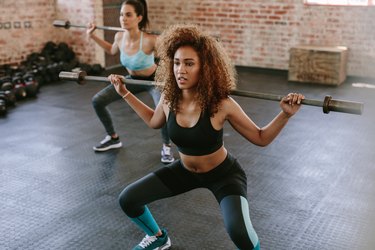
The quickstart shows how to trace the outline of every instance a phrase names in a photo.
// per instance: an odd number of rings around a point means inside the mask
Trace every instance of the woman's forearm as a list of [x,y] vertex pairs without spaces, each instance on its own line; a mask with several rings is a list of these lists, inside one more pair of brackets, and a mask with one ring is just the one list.
[[111,48],[112,50],[112,44],[100,38],[94,34],[91,34],[90,37],[92,39],[102,48],[104,49],[106,53],[111,54],[112,54],[111,51],[112,53]]
[[277,136],[285,126],[287,123],[290,117],[285,112],[281,111],[272,121],[260,130],[260,137],[262,142],[261,146],[265,146],[271,143]]
[[149,127],[154,128],[160,128],[154,125],[152,119],[154,115],[154,110],[149,107],[141,101],[134,95],[130,92],[128,91],[127,93],[123,95],[123,98],[128,104],[137,114]]

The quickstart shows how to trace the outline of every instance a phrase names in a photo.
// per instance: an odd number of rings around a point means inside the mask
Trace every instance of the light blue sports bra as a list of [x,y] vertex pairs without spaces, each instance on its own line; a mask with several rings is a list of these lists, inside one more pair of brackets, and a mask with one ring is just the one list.
[[150,55],[145,54],[142,49],[143,33],[144,32],[141,32],[140,43],[138,52],[133,55],[130,55],[130,56],[123,51],[124,45],[125,35],[123,35],[121,47],[120,52],[120,58],[121,64],[125,67],[130,70],[134,70],[134,71],[146,69],[151,67],[154,63],[154,55],[153,51]]

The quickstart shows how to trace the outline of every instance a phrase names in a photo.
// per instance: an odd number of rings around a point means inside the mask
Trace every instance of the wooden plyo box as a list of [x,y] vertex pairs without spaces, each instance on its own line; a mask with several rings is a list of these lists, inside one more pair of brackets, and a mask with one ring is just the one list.
[[289,64],[288,81],[316,83],[330,85],[340,85],[346,78],[346,69],[348,53],[347,47],[341,46],[323,46],[301,45],[290,48],[290,57]]

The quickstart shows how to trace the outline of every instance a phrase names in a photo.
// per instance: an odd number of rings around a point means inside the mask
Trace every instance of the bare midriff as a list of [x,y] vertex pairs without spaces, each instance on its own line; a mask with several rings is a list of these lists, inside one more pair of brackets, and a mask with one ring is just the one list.
[[132,70],[127,69],[127,71],[128,71],[130,75],[135,76],[144,77],[148,77],[152,75],[156,70],[157,66],[156,64],[155,64],[150,67],[150,68],[139,70],[134,71]]
[[180,158],[185,168],[190,171],[196,173],[204,173],[209,171],[215,168],[225,160],[227,156],[227,150],[222,146],[216,151],[210,154],[201,156],[193,156],[184,154],[180,152],[179,151]]

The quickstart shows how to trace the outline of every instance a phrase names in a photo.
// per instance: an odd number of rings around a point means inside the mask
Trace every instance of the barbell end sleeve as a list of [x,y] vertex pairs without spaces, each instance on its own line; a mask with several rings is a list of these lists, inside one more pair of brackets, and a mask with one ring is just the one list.
[[331,99],[332,101],[332,96],[326,95],[328,96],[325,96],[322,107],[323,109],[323,113],[328,114],[330,111],[330,106],[329,106]]
[[74,72],[70,72],[62,71],[59,74],[59,78],[62,80],[74,81],[81,85],[84,85],[86,83],[85,80],[86,75],[87,75],[85,71]]
[[339,100],[332,99],[329,101],[328,108],[331,111],[347,113],[351,114],[362,115],[364,107],[364,105],[362,102],[358,102]]
[[77,73],[73,72],[61,71],[59,74],[59,78],[62,80],[75,81],[79,78],[78,77]]
[[61,20],[54,20],[53,22],[53,26],[58,27],[62,27],[66,29],[69,29],[70,27],[70,23],[69,21]]
[[85,85],[86,83],[85,79],[87,75],[88,74],[84,71],[79,71],[78,73],[78,77],[77,81],[79,85]]

